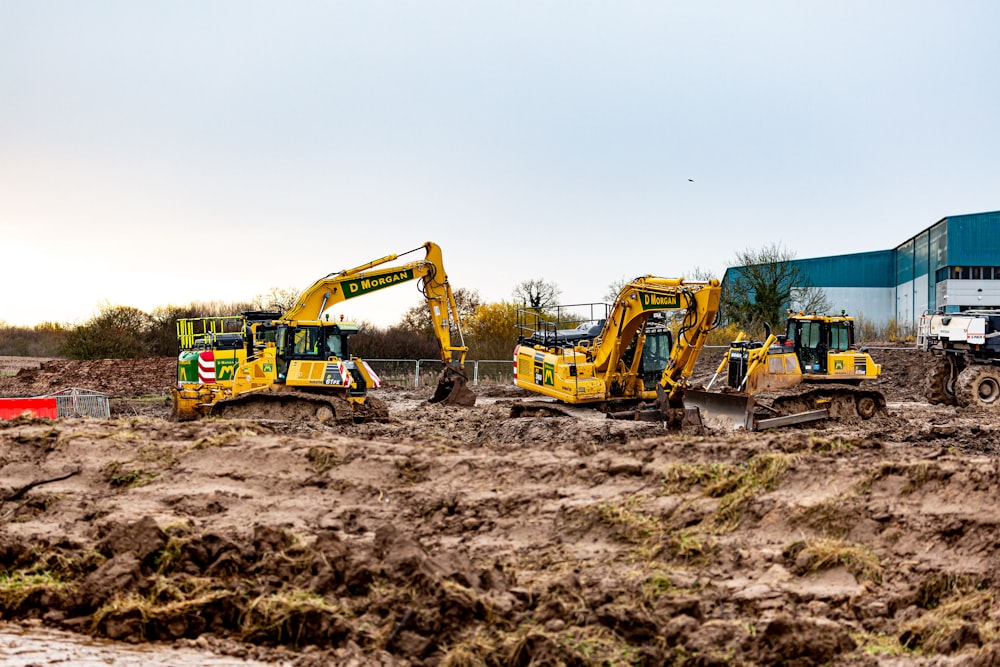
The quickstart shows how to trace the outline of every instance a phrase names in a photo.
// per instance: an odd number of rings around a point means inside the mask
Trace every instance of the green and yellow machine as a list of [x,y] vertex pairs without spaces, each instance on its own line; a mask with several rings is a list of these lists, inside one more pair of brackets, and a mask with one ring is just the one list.
[[[358,296],[416,280],[428,306],[441,353],[442,367],[437,388],[430,402],[472,406],[477,398],[468,388],[464,366],[466,353],[457,306],[443,266],[440,247],[427,241],[423,259],[400,265],[382,266],[421,248],[398,255],[394,254],[322,278],[304,291],[286,313],[243,313],[239,318],[239,332],[223,331],[225,322],[182,320],[177,324],[180,347],[177,387],[172,391],[175,417],[182,420],[212,415],[347,422],[387,419],[386,404],[367,393],[380,385],[379,377],[365,361],[350,354],[349,338],[359,330],[356,324],[329,318],[329,308]],[[461,344],[452,344],[453,331]]]

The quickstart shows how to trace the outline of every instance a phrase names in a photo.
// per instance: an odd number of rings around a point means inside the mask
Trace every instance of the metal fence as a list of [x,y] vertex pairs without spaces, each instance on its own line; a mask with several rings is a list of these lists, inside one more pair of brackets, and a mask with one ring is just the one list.
[[[364,359],[380,377],[383,383],[415,388],[435,385],[442,366],[441,359]],[[507,360],[466,360],[466,370],[473,385],[482,383],[499,384],[513,382],[513,359]]]
[[110,418],[110,408],[108,396],[99,392],[76,388],[62,390],[48,396],[56,398],[58,417],[81,417]]

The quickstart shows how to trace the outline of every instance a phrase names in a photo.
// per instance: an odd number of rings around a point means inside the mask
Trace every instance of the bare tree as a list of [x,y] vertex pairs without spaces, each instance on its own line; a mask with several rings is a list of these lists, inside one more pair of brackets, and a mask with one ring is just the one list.
[[524,280],[515,286],[512,293],[515,303],[522,304],[526,307],[536,310],[542,310],[555,306],[561,291],[555,283],[539,279]]
[[776,243],[757,249],[748,249],[736,253],[722,298],[722,308],[727,319],[752,332],[760,332],[765,324],[774,326],[784,321],[787,308],[808,302],[809,310],[825,310],[829,308],[829,303],[822,291],[810,285],[805,275],[792,262],[795,255]]
[[685,273],[684,277],[689,280],[700,281],[708,281],[714,279],[718,279],[718,277],[714,271],[697,266],[695,267],[686,273]]
[[603,297],[606,302],[613,303],[617,298],[622,289],[635,278],[630,279],[623,275],[618,279],[609,284],[607,291]]
[[271,287],[267,293],[256,295],[252,302],[254,310],[268,310],[279,311],[283,313],[287,311],[295,304],[297,299],[301,292],[293,288],[287,288]]

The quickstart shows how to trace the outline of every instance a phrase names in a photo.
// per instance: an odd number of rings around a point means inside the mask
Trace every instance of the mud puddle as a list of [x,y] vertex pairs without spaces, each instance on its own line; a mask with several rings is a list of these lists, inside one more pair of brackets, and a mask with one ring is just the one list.
[[29,627],[0,623],[0,664],[12,667],[26,667],[42,665],[65,664],[76,667],[139,666],[202,667],[280,667],[291,663],[277,662],[263,662],[219,655],[208,651],[150,644],[133,645],[90,638],[85,636],[43,627]]

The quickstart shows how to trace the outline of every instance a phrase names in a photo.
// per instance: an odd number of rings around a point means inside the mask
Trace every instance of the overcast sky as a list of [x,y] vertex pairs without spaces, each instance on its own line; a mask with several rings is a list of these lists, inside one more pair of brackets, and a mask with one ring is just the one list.
[[[486,301],[509,299],[517,281],[539,278],[557,283],[567,304],[602,300],[612,282],[637,275],[683,276],[698,268],[721,275],[738,251],[779,242],[799,258],[890,249],[944,216],[1000,209],[1000,4],[994,0],[939,2],[913,0],[560,2],[372,1],[337,2],[0,0],[0,321],[19,325],[84,322],[102,302],[143,308],[210,300],[245,301],[274,287],[303,289],[323,275],[434,241],[441,245],[451,284],[477,290]],[[348,317],[389,325],[420,298],[412,283],[352,303]]]

